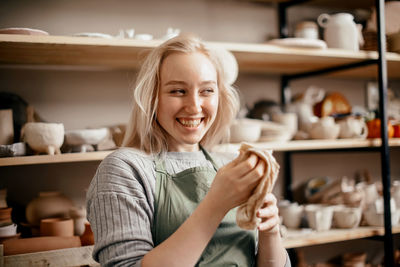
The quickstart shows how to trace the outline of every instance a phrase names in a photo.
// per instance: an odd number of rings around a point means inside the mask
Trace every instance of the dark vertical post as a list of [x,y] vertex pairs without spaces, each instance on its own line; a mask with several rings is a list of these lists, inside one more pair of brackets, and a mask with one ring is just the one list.
[[394,266],[394,261],[393,240],[391,220],[390,197],[390,188],[391,184],[390,173],[390,159],[388,142],[387,111],[386,113],[387,99],[387,75],[386,52],[386,40],[385,29],[384,10],[385,0],[376,0],[378,39],[378,51],[379,55],[378,62],[379,98],[379,111],[381,122],[381,167],[383,188],[384,206],[384,218],[385,234],[384,239],[385,261],[385,266]]
[[284,160],[283,158],[284,164],[284,193],[285,199],[286,199],[292,202],[293,201],[292,182],[292,172],[291,165],[292,167],[292,162],[291,158],[292,154],[289,150],[289,152],[283,152]]
[[278,20],[279,34],[280,38],[284,38],[288,37],[288,32],[286,14],[286,5],[284,2],[280,2],[279,4],[278,2]]

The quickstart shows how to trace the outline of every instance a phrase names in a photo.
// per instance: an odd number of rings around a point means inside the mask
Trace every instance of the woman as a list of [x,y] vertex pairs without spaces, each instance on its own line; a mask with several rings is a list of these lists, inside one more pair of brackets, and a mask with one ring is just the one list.
[[210,154],[205,150],[226,138],[230,123],[235,116],[239,106],[237,94],[232,86],[228,83],[220,61],[195,37],[179,36],[162,44],[151,51],[138,75],[134,96],[132,113],[124,141],[124,146],[107,157],[100,165],[91,183],[87,196],[88,217],[95,235],[94,258],[105,266],[286,266],[291,265],[280,239],[276,198],[271,194],[266,195],[264,207],[256,214],[263,220],[256,231],[246,231],[237,227],[235,220],[235,208],[246,201],[260,180],[266,166],[264,162],[254,155],[242,162],[230,155]]

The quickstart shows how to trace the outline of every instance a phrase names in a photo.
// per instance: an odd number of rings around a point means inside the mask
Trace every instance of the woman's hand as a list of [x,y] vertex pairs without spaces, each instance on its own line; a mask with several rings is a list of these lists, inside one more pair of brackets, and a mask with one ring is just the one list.
[[239,156],[233,161],[219,169],[208,194],[215,200],[215,204],[220,206],[220,207],[224,212],[228,212],[229,210],[246,202],[261,179],[263,177],[266,166],[264,160],[259,160],[258,156],[252,154],[247,158],[243,159],[243,157]]
[[257,211],[257,217],[261,218],[261,222],[258,228],[260,235],[263,234],[268,234],[275,233],[279,232],[279,212],[278,210],[276,197],[271,193],[268,193],[264,199],[264,203],[262,207]]

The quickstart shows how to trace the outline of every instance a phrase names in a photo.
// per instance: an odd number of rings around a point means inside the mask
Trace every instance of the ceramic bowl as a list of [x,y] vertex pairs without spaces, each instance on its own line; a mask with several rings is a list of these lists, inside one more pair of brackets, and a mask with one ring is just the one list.
[[56,218],[50,218],[46,219],[42,219],[40,223],[40,235],[43,236],[73,236],[74,234],[74,223],[72,219]]
[[51,155],[60,154],[60,148],[64,141],[64,125],[61,123],[43,123],[31,122],[25,124],[23,128],[24,141],[27,142],[30,147],[38,153],[45,153]]
[[17,232],[17,225],[13,223],[10,224],[0,225],[0,237],[2,237],[15,236]]
[[339,135],[340,129],[340,125],[336,124],[333,118],[331,117],[323,117],[316,122],[312,123],[309,133],[312,139],[337,139]]
[[340,228],[353,228],[357,227],[360,223],[362,215],[362,211],[361,208],[360,208],[345,207],[334,210],[333,219],[335,227]]
[[232,124],[230,129],[231,131],[230,142],[232,143],[249,142],[256,142],[260,138],[261,132],[261,126],[260,122],[257,121],[259,120],[251,119],[238,119]]
[[[370,226],[378,226],[383,227],[384,225],[384,213],[376,213],[376,212],[372,210],[368,210],[363,213],[366,223]],[[400,210],[396,210],[391,213],[391,222],[393,226],[396,225],[398,225],[400,217]]]
[[65,140],[66,144],[73,145],[83,145],[85,144],[96,145],[109,136],[109,132],[108,128],[100,128],[96,129],[92,129],[72,130],[66,131],[65,136]]

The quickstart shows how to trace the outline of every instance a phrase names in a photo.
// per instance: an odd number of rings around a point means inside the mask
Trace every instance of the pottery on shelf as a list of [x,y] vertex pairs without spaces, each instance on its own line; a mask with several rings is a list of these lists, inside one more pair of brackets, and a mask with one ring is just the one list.
[[343,208],[338,209],[334,211],[333,219],[335,226],[335,227],[342,228],[353,228],[357,227],[360,223],[362,214],[362,212],[361,208],[341,207]]
[[22,131],[24,141],[37,153],[45,153],[51,155],[60,154],[60,148],[64,141],[64,125],[61,123],[48,123],[34,122],[30,122],[25,124]]
[[86,222],[85,225],[85,230],[83,234],[80,237],[82,245],[83,246],[94,245],[94,235],[93,233],[89,222]]
[[348,117],[344,119],[339,121],[338,123],[340,127],[339,138],[361,138],[365,139],[367,137],[368,133],[368,128],[364,120],[360,118],[350,117]]
[[0,224],[0,237],[4,237],[15,236],[17,233],[17,225],[13,223],[9,223],[11,224]]
[[312,123],[311,127],[309,132],[312,139],[335,139],[339,136],[340,126],[336,124],[333,117],[322,117],[316,122]]
[[65,142],[67,145],[80,147],[79,151],[84,152],[86,152],[86,146],[84,145],[97,145],[108,137],[112,138],[111,137],[110,130],[107,128],[99,128],[97,129],[90,129],[72,130],[66,131],[65,136]]
[[68,217],[69,211],[74,205],[72,201],[60,192],[54,191],[49,191],[47,192],[40,192],[38,197],[34,198],[27,206],[26,211],[26,218],[30,225],[35,226],[39,226],[41,219],[60,217],[61,218]]
[[0,209],[7,208],[8,206],[6,201],[7,195],[7,189],[1,189],[0,192]]
[[40,235],[43,236],[73,236],[74,234],[74,223],[73,219],[65,218],[49,218],[45,219],[40,220]]
[[0,110],[0,145],[8,145],[13,143],[14,137],[13,115],[12,109],[4,109]]
[[19,142],[17,143],[16,143],[8,145],[0,145],[0,157],[11,157],[22,156],[26,155],[27,152],[26,145],[24,142]]
[[84,207],[72,207],[69,211],[69,216],[73,219],[74,223],[74,234],[80,236],[84,233],[85,229],[86,217],[86,208]]
[[261,125],[262,121],[261,120],[251,119],[236,119],[232,124],[230,128],[230,142],[232,143],[249,142],[256,142],[260,138],[262,126]]
[[295,229],[300,227],[302,218],[304,213],[304,206],[297,203],[290,203],[288,204],[279,206],[279,212],[283,219],[283,223],[286,227],[290,228]]
[[0,211],[0,223],[11,223],[12,221],[11,216],[12,208],[10,207],[6,208],[1,208]]
[[332,225],[332,223],[334,208],[330,206],[321,205],[315,204],[310,204],[305,206],[305,209],[307,218],[310,228],[317,231],[325,231],[330,229]]

